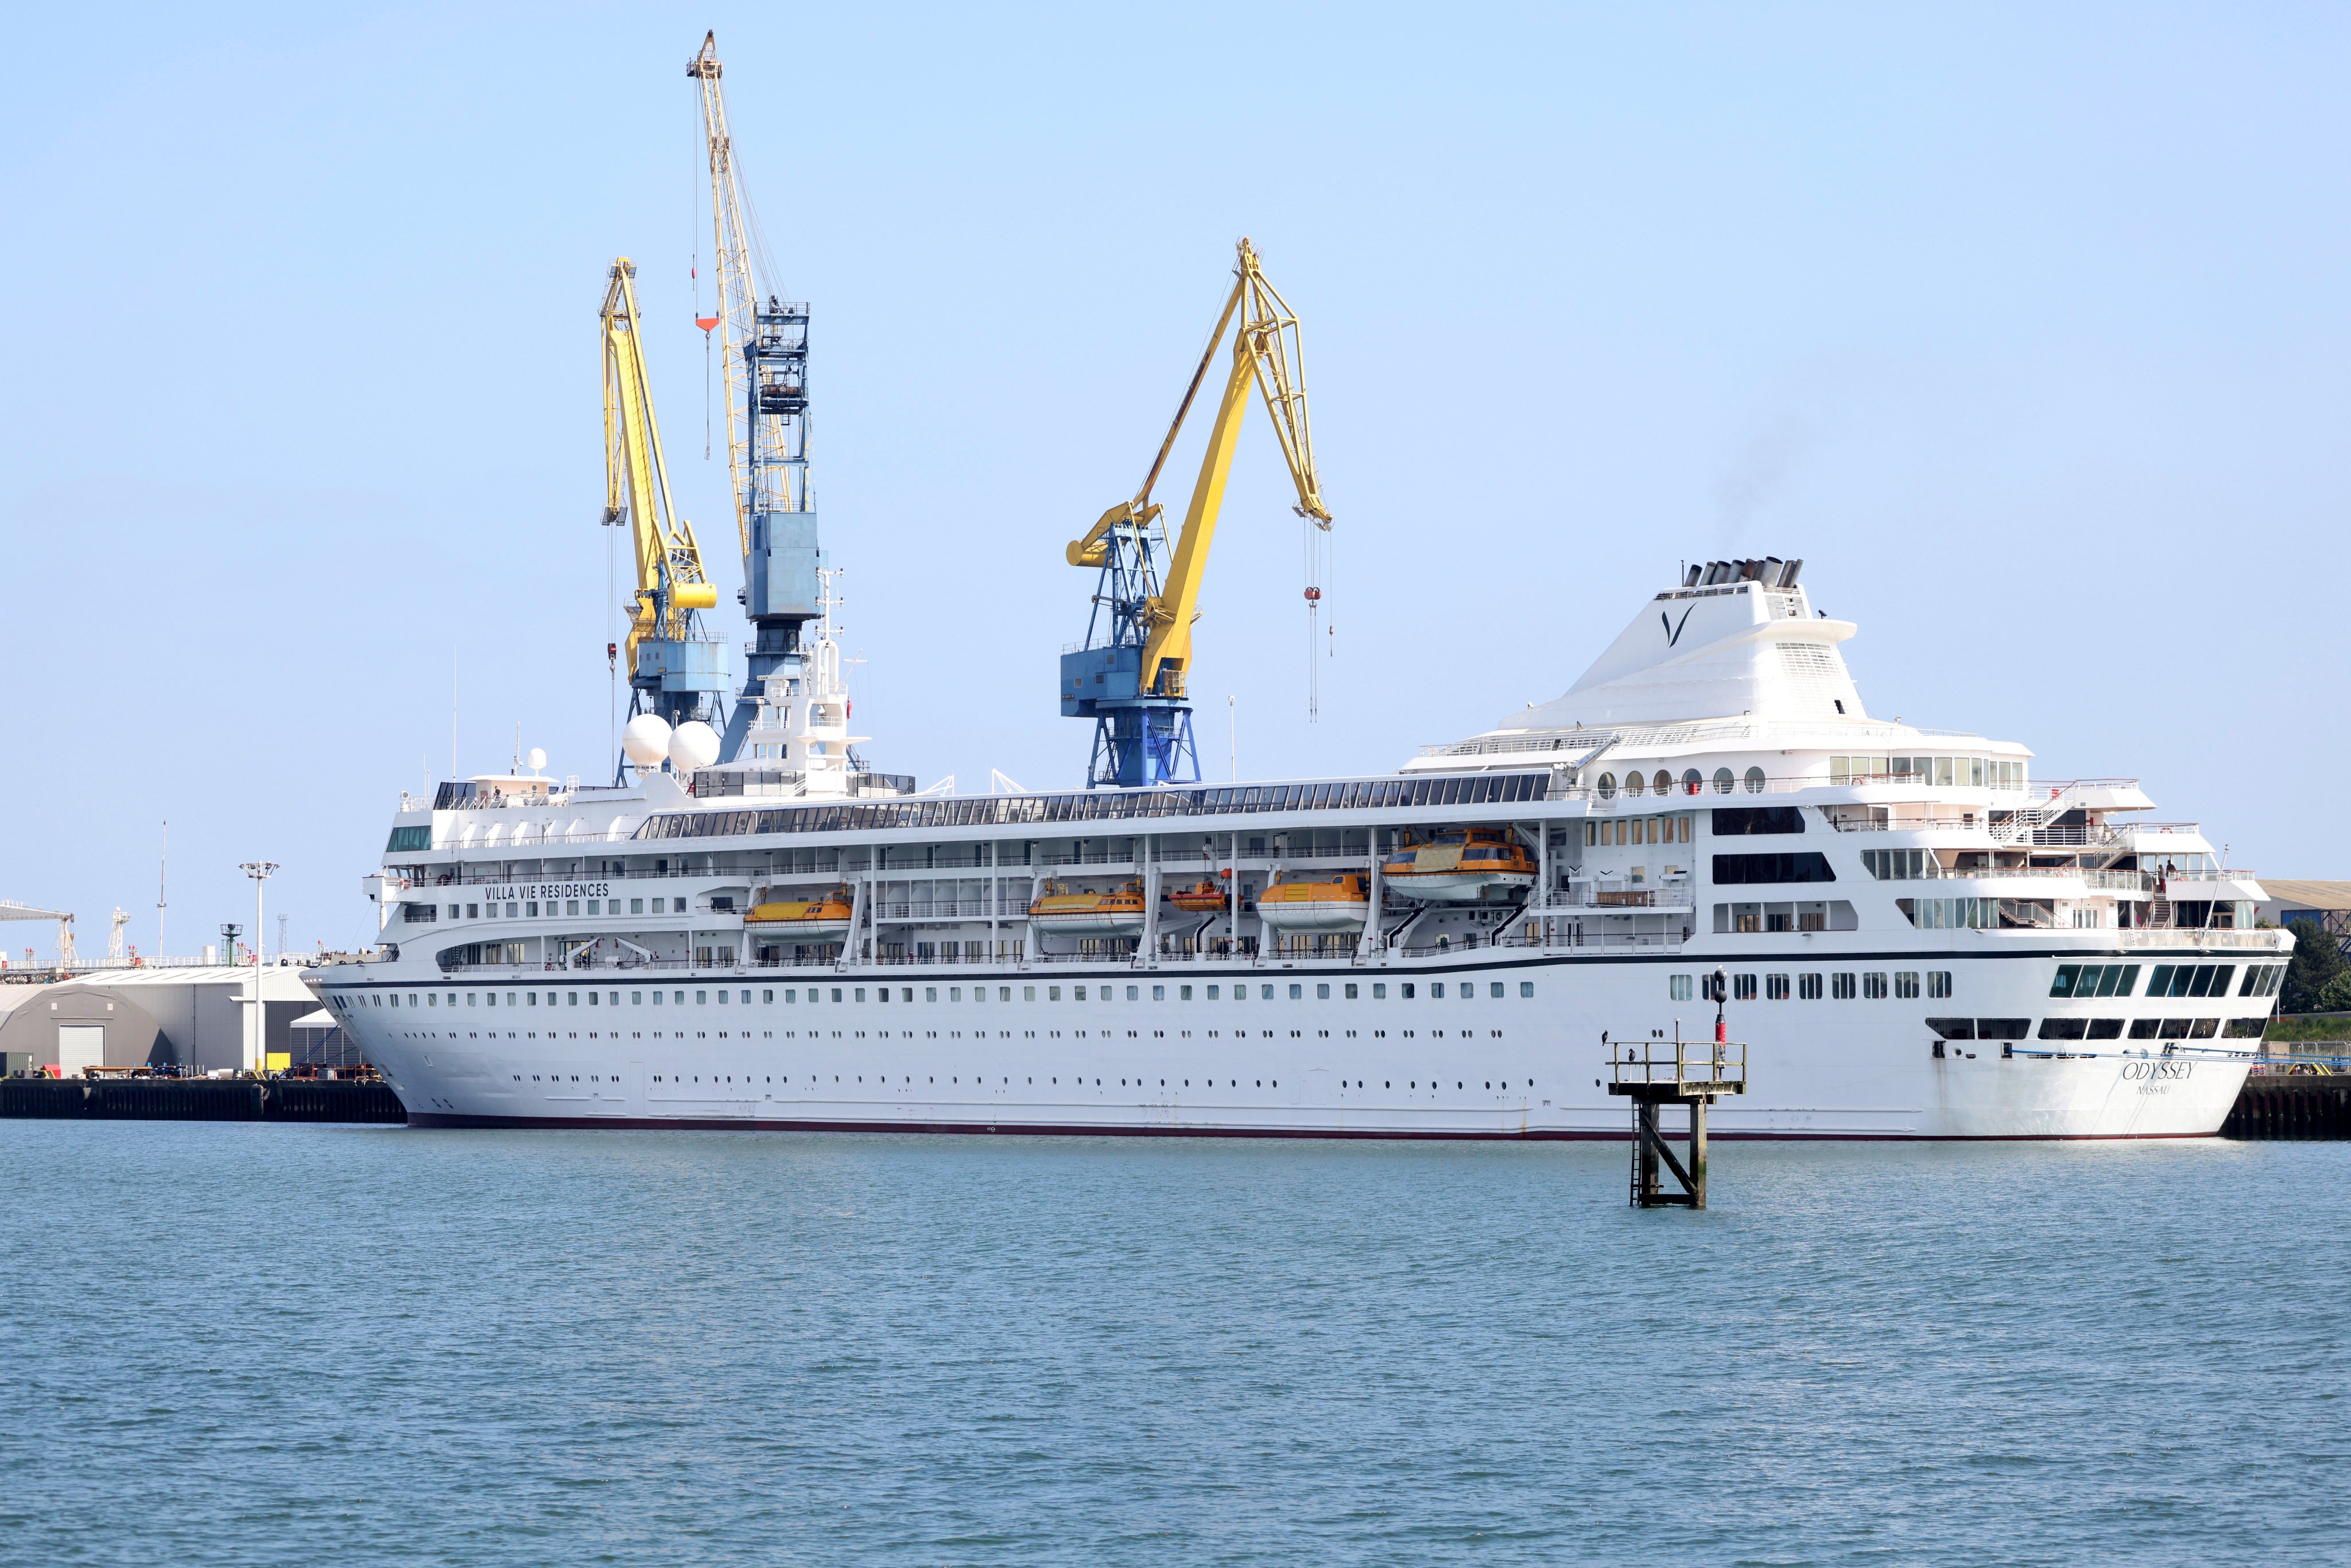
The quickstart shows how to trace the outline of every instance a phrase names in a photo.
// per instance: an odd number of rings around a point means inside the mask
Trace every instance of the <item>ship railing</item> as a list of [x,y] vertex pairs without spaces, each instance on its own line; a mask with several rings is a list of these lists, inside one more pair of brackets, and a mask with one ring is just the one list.
[[2123,947],[2175,947],[2185,944],[2193,946],[2252,950],[2283,951],[2276,930],[2202,927],[2132,927],[2101,934],[2113,938]]

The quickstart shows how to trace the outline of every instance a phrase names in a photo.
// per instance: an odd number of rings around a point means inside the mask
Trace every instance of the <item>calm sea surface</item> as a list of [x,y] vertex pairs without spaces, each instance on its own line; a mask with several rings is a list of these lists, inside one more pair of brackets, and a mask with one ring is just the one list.
[[1628,1211],[1624,1148],[552,1133],[0,1122],[0,1315],[9,1380],[0,1415],[0,1559],[12,1563],[2192,1563],[2342,1560],[2351,1555],[2350,1145],[1897,1147],[1718,1145],[1710,1213]]

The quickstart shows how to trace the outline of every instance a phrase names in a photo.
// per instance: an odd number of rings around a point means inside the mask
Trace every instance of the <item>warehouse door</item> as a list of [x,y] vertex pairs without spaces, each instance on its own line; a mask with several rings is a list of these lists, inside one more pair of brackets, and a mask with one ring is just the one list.
[[104,1066],[104,1025],[61,1025],[57,1029],[58,1064],[61,1077],[73,1078],[81,1076],[85,1067]]

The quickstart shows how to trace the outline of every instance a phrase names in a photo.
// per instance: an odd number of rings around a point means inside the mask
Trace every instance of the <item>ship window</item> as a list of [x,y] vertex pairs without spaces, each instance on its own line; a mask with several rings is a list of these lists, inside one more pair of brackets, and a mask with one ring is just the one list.
[[1348,999],[1358,999],[1358,988],[1356,983],[1350,982],[1343,985],[1343,998]]
[[1331,995],[1330,988],[1327,983],[1318,983],[1317,988],[1317,999],[1329,999]]
[[1729,794],[1733,786],[1733,777],[1727,767],[1716,768],[1712,780],[1714,790],[1719,794]]
[[1950,971],[1928,971],[1927,975],[1927,993],[1929,998],[1945,999],[1952,996],[1952,976]]
[[1749,793],[1761,793],[1765,786],[1765,776],[1760,767],[1750,766],[1746,771],[1744,778],[1745,788]]
[[1416,994],[1416,987],[1414,982],[1405,982],[1400,985],[1399,993],[1402,999],[1412,999]]
[[1289,999],[1301,999],[1303,993],[1301,984],[1292,983],[1288,986]]
[[1667,771],[1660,768],[1655,776],[1653,782],[1654,790],[1660,798],[1668,795],[1672,788],[1672,775]]
[[1372,988],[1372,996],[1374,999],[1384,999],[1386,996],[1386,988],[1385,983],[1374,982]]
[[1733,1000],[1754,1000],[1757,994],[1757,977],[1751,974],[1740,974],[1733,977]]
[[1682,974],[1669,976],[1669,1000],[1691,1000],[1694,996],[1694,978],[1691,975]]
[[1523,998],[1531,998],[1534,995],[1534,983],[1531,981],[1520,981],[1519,995]]
[[632,898],[630,902],[630,913],[634,914],[643,914],[644,909],[644,902],[643,898]]
[[[705,1005],[707,1001],[707,992],[697,990],[695,998],[696,1005]],[[722,991],[721,995],[723,999],[724,993]]]
[[[1181,985],[1178,988],[1178,1000],[1188,1001],[1193,999],[1193,987],[1189,985]],[[1156,995],[1156,988],[1154,994]]]
[[1694,768],[1685,770],[1681,781],[1684,793],[1694,797],[1700,793],[1702,786],[1701,775]]
[[1152,989],[1152,1000],[1160,1001],[1165,999],[1165,985],[1153,985]]
[[934,987],[925,987],[924,999],[927,1002],[935,1003],[938,999],[937,988]]
[[1767,999],[1782,1000],[1790,998],[1790,977],[1785,974],[1770,974],[1765,977],[1765,992]]
[[1614,774],[1604,772],[1596,783],[1596,792],[1602,800],[1613,800],[1616,791],[1616,781]]
[[1032,1002],[1036,999],[1036,988],[1032,986],[1023,986],[1023,1000]]
[[1446,995],[1446,982],[1435,982],[1430,985],[1430,994],[1433,998],[1442,999]]
[[579,901],[575,900],[567,901],[566,915],[569,916],[577,916],[580,913]]
[[1865,972],[1862,977],[1864,997],[1867,999],[1885,999],[1887,994],[1887,979],[1885,972]]
[[1895,972],[1895,994],[1897,999],[1917,999],[1920,994],[1918,971]]
[[1265,984],[1260,987],[1260,999],[1273,999],[1273,986],[1270,984]]
[[1628,798],[1636,799],[1643,795],[1646,787],[1643,775],[1638,770],[1633,770],[1626,775],[1624,784],[1625,792]]
[[1054,986],[1049,988],[1048,999],[1057,1001],[1061,999],[1061,988]]
[[[1074,1000],[1081,1001],[1087,999],[1087,987],[1081,985],[1073,988],[1072,996]],[[1052,989],[1050,995],[1052,999],[1059,999],[1060,996],[1059,988]]]
[[1220,988],[1217,985],[1211,984],[1206,988],[1206,999],[1214,1000],[1220,999]]
[[[1126,999],[1130,1001],[1139,999],[1138,989],[1135,986],[1129,986],[1125,988],[1126,995]],[[1108,999],[1107,989],[1105,989],[1105,999]]]
[[[1489,982],[1489,997],[1499,998],[1504,995],[1504,985],[1500,982]],[[1465,987],[1465,996],[1469,994],[1468,988]]]
[[1855,974],[1851,972],[1840,972],[1832,975],[1832,995],[1834,999],[1853,999],[1856,993]]
[[1798,996],[1800,999],[1820,999],[1823,993],[1823,977],[1818,973],[1806,973],[1797,976]]

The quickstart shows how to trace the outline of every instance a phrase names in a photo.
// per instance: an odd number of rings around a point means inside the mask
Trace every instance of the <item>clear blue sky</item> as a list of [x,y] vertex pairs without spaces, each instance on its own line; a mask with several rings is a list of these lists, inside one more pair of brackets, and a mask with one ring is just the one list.
[[636,257],[680,501],[734,580],[723,466],[701,461],[702,340],[688,322],[701,167],[684,60],[716,26],[744,167],[788,291],[814,302],[817,486],[827,545],[847,577],[858,723],[881,767],[982,786],[992,764],[1034,789],[1078,782],[1089,737],[1056,711],[1055,655],[1081,632],[1090,580],[1061,562],[1062,544],[1138,480],[1248,233],[1303,319],[1324,490],[1339,517],[1322,722],[1304,724],[1299,531],[1261,413],[1246,433],[1197,632],[1208,764],[1222,764],[1224,694],[1238,695],[1242,771],[1265,778],[1384,768],[1562,689],[1685,557],[1802,554],[1817,603],[1864,628],[1846,652],[1875,712],[2024,740],[2044,777],[2125,773],[2271,875],[2351,875],[2351,841],[2325,804],[2344,775],[2342,590],[2351,378],[2345,208],[2351,14],[2335,6],[1162,8],[255,6],[17,10],[7,23],[3,460],[11,607],[0,629],[11,702],[0,895],[78,910],[87,949],[118,904],[152,950],[158,822],[172,819],[173,950],[252,907],[237,861],[266,855],[298,946],[371,937],[358,879],[375,863],[398,791],[450,768],[453,676],[460,770],[502,765],[518,724],[560,774],[608,770],[597,307],[611,257]]

